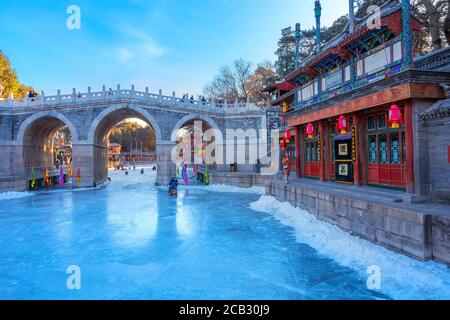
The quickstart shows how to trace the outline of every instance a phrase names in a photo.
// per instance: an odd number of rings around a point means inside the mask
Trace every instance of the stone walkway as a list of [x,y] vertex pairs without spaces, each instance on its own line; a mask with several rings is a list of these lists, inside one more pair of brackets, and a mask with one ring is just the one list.
[[[413,198],[411,195],[399,190],[393,190],[367,186],[359,187],[352,185],[348,185],[331,182],[322,182],[318,180],[308,179],[292,178],[289,184],[295,186],[312,188],[312,190],[329,193],[329,194],[343,196],[354,199],[363,199],[371,202],[388,205],[392,207],[414,211],[424,214],[443,215],[450,216],[450,204],[433,202],[415,203],[412,202]],[[281,177],[278,180],[282,184]]]

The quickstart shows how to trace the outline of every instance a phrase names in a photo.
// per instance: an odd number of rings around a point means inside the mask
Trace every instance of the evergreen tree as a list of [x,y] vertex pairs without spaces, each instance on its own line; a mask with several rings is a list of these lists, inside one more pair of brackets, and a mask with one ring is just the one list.
[[295,36],[292,27],[288,27],[281,30],[281,37],[278,43],[278,48],[274,54],[278,57],[275,63],[275,68],[277,73],[280,77],[285,78],[289,74],[294,71],[295,67]]
[[17,75],[15,71],[11,66],[9,59],[6,57],[2,51],[0,51],[0,98],[7,98],[11,92],[14,97],[24,97],[29,90],[33,89],[20,83]]

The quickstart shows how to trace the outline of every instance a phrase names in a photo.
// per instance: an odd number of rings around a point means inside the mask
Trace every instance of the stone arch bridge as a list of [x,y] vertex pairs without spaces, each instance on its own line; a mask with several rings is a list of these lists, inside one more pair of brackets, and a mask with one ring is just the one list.
[[148,123],[153,129],[156,139],[156,154],[158,167],[157,184],[166,184],[175,171],[175,166],[171,160],[171,153],[175,144],[173,132],[196,120],[202,121],[208,127],[225,131],[225,129],[252,128],[258,130],[264,126],[264,111],[249,102],[221,103],[176,98],[175,93],[171,96],[164,96],[160,90],[158,94],[151,94],[147,87],[144,92],[135,91],[134,86],[128,90],[121,89],[119,85],[116,90],[106,90],[104,86],[101,92],[93,92],[89,88],[87,93],[76,93],[75,88],[71,94],[58,94],[54,96],[41,95],[35,98],[14,99],[0,100],[0,190],[26,190],[31,176],[31,171],[53,166],[51,154],[48,145],[49,138],[58,130],[67,125],[72,135],[73,170],[80,168],[81,176],[80,188],[104,183],[107,179],[107,137],[110,130],[120,122],[128,118],[138,118]]

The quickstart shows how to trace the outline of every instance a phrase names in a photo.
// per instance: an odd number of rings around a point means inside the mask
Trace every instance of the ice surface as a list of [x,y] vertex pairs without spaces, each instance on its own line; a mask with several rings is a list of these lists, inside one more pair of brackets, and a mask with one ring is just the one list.
[[[177,197],[169,197],[166,188],[154,188],[155,173],[147,168],[143,177],[138,168],[127,176],[121,171],[109,172],[112,180],[105,188],[91,190],[40,192],[34,196],[0,202],[0,299],[280,299],[390,299],[392,291],[396,298],[448,297],[448,275],[443,268],[434,264],[421,264],[352,238],[348,235],[316,221],[306,213],[301,219],[285,217],[285,223],[301,223],[306,241],[298,235],[298,230],[277,221],[273,215],[282,215],[284,206],[258,192],[227,187],[182,187]],[[405,269],[414,271],[410,284],[399,280],[389,284],[383,281],[382,292],[368,290],[366,284],[367,276],[359,269],[367,264],[381,263],[384,279],[391,279]],[[81,268],[81,290],[68,290],[66,268],[74,264]],[[374,262],[360,258],[373,254],[393,261],[380,261],[374,255]],[[295,217],[299,216],[297,209],[286,207]],[[426,285],[431,285],[430,289],[417,292]],[[362,252],[351,252],[347,246],[354,244],[353,250]],[[435,284],[429,284],[434,277]]]

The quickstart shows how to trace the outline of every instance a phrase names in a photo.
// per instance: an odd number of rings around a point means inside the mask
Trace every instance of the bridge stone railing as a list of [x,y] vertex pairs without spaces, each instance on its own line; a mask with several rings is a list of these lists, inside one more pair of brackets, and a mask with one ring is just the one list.
[[143,91],[136,91],[134,85],[129,89],[121,89],[119,84],[116,90],[108,89],[103,85],[102,91],[93,92],[89,86],[87,92],[82,93],[75,90],[70,94],[62,94],[59,89],[57,95],[47,96],[43,92],[36,97],[33,97],[0,99],[0,110],[13,110],[23,108],[40,108],[48,106],[59,106],[64,105],[76,107],[88,103],[128,100],[139,102],[157,104],[164,106],[171,107],[183,108],[195,111],[206,111],[218,113],[229,113],[234,114],[261,110],[258,106],[248,101],[243,102],[235,101],[231,103],[227,101],[222,102],[212,101],[208,101],[201,99],[190,99],[187,94],[184,98],[176,97],[175,91],[171,96],[165,96],[160,89],[158,94],[150,93],[148,87]]

